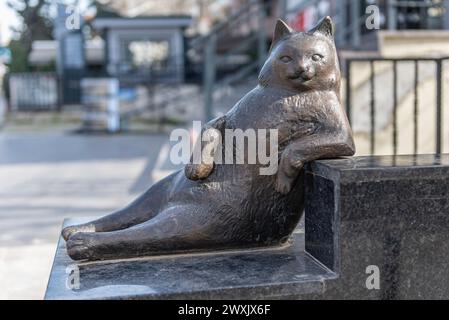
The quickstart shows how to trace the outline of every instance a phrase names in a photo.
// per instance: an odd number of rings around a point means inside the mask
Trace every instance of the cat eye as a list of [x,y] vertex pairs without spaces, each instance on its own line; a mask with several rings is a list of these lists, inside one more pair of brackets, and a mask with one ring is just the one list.
[[319,54],[315,54],[312,56],[312,60],[317,62],[321,60],[323,57],[323,56]]
[[292,58],[288,56],[282,56],[280,59],[282,62],[287,63],[293,60],[292,59]]

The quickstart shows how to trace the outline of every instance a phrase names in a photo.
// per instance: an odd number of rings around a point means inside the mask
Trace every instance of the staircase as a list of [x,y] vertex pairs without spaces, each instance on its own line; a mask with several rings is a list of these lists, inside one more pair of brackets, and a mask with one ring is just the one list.
[[[188,44],[187,55],[190,65],[188,69],[201,74],[204,109],[204,120],[208,121],[220,113],[227,112],[223,102],[229,103],[228,108],[232,107],[235,102],[241,97],[241,89],[257,83],[256,75],[266,59],[267,52],[271,37],[271,31],[268,35],[266,30],[272,30],[274,26],[267,26],[267,13],[275,11],[277,6],[282,5],[283,1],[275,1],[251,0],[239,10],[233,14],[225,21],[216,25],[209,34],[192,39]],[[338,6],[331,8],[324,14],[319,13],[320,0],[305,0],[291,8],[281,8],[283,18],[287,20],[298,13],[313,7],[318,19],[323,15],[329,15],[333,17],[337,32],[336,43],[339,48],[355,47],[361,50],[369,49],[371,45],[377,43],[373,32],[361,32],[366,16],[359,14],[352,25],[345,25],[347,10],[347,6]],[[360,5],[354,5],[351,1],[352,14],[360,13]],[[365,37],[370,41],[364,41]],[[352,35],[356,35],[355,40]]]
[[215,26],[208,35],[193,39],[189,44],[188,57],[191,61],[198,61],[198,69],[202,69],[203,96],[204,106],[204,117],[206,121],[215,117],[214,104],[214,94],[219,88],[223,89],[239,82],[256,73],[264,62],[267,50],[267,38],[265,25],[266,13],[270,8],[272,1],[251,0],[238,11],[229,17],[226,21]]
[[[335,38],[341,64],[344,93],[351,94],[352,98],[343,96],[348,110],[352,109],[352,124],[359,154],[391,154],[432,152],[436,144],[438,150],[448,150],[449,144],[441,144],[441,135],[446,136],[449,131],[449,126],[442,126],[438,123],[447,123],[447,112],[441,115],[441,111],[435,115],[434,109],[445,109],[440,93],[445,91],[441,84],[446,82],[432,67],[435,61],[429,61],[431,68],[426,65],[426,61],[419,61],[419,77],[413,77],[413,70],[407,62],[387,60],[392,51],[398,57],[412,56],[417,48],[425,53],[416,53],[418,57],[428,57],[428,52],[441,51],[441,55],[448,55],[442,46],[442,38],[447,39],[446,35],[440,34],[437,39],[430,43],[429,34],[425,33],[413,42],[404,44],[404,30],[396,32],[397,27],[391,24],[395,21],[400,21],[397,11],[404,8],[419,8],[444,7],[443,2],[433,1],[389,1],[382,10],[387,17],[388,25],[381,26],[384,31],[378,33],[376,29],[368,30],[366,24],[368,16],[365,12],[366,2],[349,0],[329,1],[333,4],[324,12],[320,8],[321,0],[305,0],[293,8],[285,8],[280,16],[291,25],[298,25],[292,17],[305,10],[316,12],[315,21],[326,15],[332,16],[335,26]],[[190,53],[197,57],[198,67],[203,73],[203,99],[206,121],[227,111],[247,92],[257,84],[257,73],[265,59],[271,34],[265,34],[266,30],[272,30],[274,26],[267,26],[267,12],[273,11],[274,2],[253,0],[224,22],[218,25],[206,36],[195,39],[190,43]],[[401,34],[401,42],[396,43],[389,37],[389,45],[385,40],[386,30],[393,30],[392,34]],[[349,81],[346,77],[350,74],[350,64],[355,60],[360,60]],[[449,70],[449,63],[442,64],[441,70]],[[370,68],[370,59],[379,60]],[[245,33],[235,32],[247,28]],[[422,129],[421,121],[427,125]],[[416,78],[416,83],[409,82]],[[439,88],[435,94],[435,87]],[[449,1],[444,2],[449,6]]]

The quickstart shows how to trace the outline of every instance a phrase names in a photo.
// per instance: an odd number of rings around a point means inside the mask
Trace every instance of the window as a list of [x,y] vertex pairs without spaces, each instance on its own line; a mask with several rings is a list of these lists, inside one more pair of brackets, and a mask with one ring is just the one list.
[[138,73],[151,71],[162,72],[167,71],[170,66],[170,44],[168,40],[136,39],[125,39],[121,41],[121,45],[123,54],[120,63],[120,70],[123,72],[136,72]]

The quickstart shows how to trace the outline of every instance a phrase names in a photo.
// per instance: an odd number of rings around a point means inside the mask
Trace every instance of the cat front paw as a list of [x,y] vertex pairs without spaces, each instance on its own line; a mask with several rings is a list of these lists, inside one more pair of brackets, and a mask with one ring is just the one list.
[[185,167],[185,174],[188,179],[193,180],[198,180],[207,178],[212,172],[213,170],[214,165],[212,164],[207,164],[201,163],[203,164],[187,164]]
[[[276,191],[284,195],[288,194],[294,186],[299,170],[292,166],[281,166],[278,171],[276,176],[275,187]],[[302,165],[298,164],[299,167],[302,168]]]
[[83,232],[96,232],[95,227],[93,224],[89,223],[85,224],[77,225],[65,227],[62,231],[61,234],[65,241],[67,241],[70,237],[76,233]]
[[79,260],[92,259],[94,255],[94,251],[95,244],[94,246],[95,233],[88,233],[80,232],[75,234],[68,239],[66,244],[67,248],[67,252],[70,258],[74,260]]
[[288,194],[291,190],[293,187],[295,180],[295,178],[288,177],[287,175],[278,173],[277,177],[276,178],[275,187],[276,191],[284,195]]

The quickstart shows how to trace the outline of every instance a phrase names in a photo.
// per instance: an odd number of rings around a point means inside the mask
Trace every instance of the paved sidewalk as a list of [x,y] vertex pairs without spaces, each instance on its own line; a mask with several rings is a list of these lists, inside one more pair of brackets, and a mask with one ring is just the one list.
[[0,299],[39,299],[43,297],[62,221],[66,217],[101,216],[125,205],[170,169],[162,168],[167,159],[161,159],[161,148],[167,149],[168,135],[146,135],[94,136],[59,133],[14,133],[0,132],[0,288]]
[[[0,88],[0,129],[3,126],[5,118],[6,106],[5,100],[2,92]],[[1,85],[1,80],[0,83]]]

